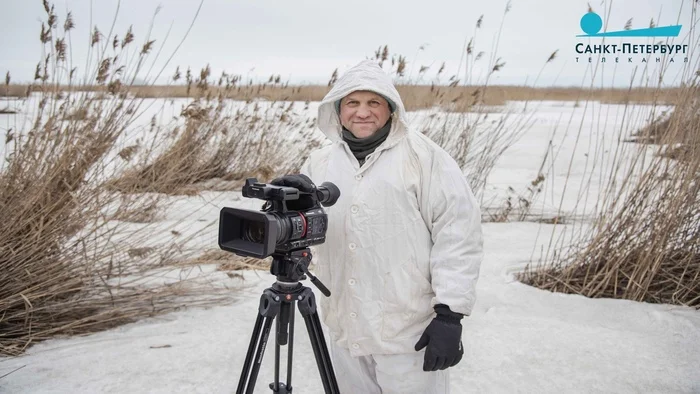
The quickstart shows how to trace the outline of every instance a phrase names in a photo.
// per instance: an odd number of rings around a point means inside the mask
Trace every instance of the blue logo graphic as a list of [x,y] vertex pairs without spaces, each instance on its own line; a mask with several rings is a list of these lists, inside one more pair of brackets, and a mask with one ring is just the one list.
[[581,18],[580,23],[581,28],[586,34],[579,35],[576,37],[676,37],[679,35],[682,25],[677,25],[628,30],[625,30],[600,33],[603,23],[602,19],[596,12],[588,12]]

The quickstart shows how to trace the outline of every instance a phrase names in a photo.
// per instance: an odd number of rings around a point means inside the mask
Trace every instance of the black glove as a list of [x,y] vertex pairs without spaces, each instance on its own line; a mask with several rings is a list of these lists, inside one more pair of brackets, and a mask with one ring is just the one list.
[[[273,179],[270,183],[273,185],[279,186],[292,187],[297,189],[301,192],[312,193],[316,192],[316,187],[311,179],[307,176],[303,174],[297,174],[293,175],[286,175],[282,177]],[[315,200],[309,195],[301,194],[298,200],[291,200],[287,201],[287,207],[292,210],[304,210],[312,208],[315,206]]]
[[294,175],[285,175],[285,176],[273,179],[270,183],[277,186],[284,186],[297,188],[301,191],[306,192],[313,192],[316,188],[312,180],[307,176],[303,174],[296,174]]
[[450,311],[449,307],[443,304],[439,304],[434,307],[437,315],[428,326],[415,346],[416,352],[427,346],[424,358],[423,371],[433,371],[442,370],[457,365],[461,360],[464,353],[461,340],[462,327],[460,321],[464,316],[461,314]]

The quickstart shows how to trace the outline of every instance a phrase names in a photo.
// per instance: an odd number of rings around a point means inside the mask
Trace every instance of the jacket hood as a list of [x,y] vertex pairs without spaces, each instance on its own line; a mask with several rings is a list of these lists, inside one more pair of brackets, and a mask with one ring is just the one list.
[[319,105],[317,123],[319,128],[331,141],[336,142],[342,141],[342,126],[335,106],[335,102],[355,91],[371,91],[379,94],[392,101],[396,107],[393,114],[392,128],[384,144],[387,148],[393,145],[406,135],[408,128],[407,116],[403,102],[389,75],[384,72],[375,60],[364,60],[353,67],[340,77],[329,92],[323,99]]

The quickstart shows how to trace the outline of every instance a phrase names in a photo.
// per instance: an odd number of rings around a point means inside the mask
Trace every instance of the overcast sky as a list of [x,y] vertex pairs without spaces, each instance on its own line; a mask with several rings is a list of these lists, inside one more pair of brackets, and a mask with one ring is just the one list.
[[[475,37],[475,52],[484,51],[483,57],[470,73],[473,82],[483,82],[492,55],[499,57],[506,65],[490,79],[491,84],[533,84],[550,54],[558,49],[557,58],[545,68],[536,83],[540,86],[565,85],[590,85],[590,66],[587,55],[576,54],[575,47],[578,42],[597,44],[603,40],[581,38],[580,20],[589,7],[587,0],[511,0],[511,10],[504,16],[507,0],[418,1],[396,0],[360,0],[348,1],[310,0],[205,0],[188,36],[165,69],[164,75],[171,76],[175,66],[197,70],[209,63],[216,77],[223,71],[252,78],[266,78],[273,73],[292,83],[327,83],[334,69],[341,71],[372,55],[378,47],[388,45],[391,53],[405,56],[409,62],[406,74],[416,83],[419,66],[431,66],[422,81],[430,83],[443,60],[446,64],[443,82],[457,72],[465,41]],[[197,11],[199,0],[121,0],[118,14],[116,0],[54,0],[61,27],[68,10],[72,11],[76,27],[72,35],[74,65],[84,68],[90,23],[95,24],[106,35],[116,14],[115,32],[120,38],[131,24],[138,42],[142,44],[157,9],[151,37],[156,40],[156,50],[165,42],[155,67],[159,70],[184,36]],[[40,0],[1,0],[0,35],[0,73],[10,70],[14,82],[31,81],[42,48],[38,39],[41,23],[47,18]],[[647,28],[652,17],[659,26],[682,24],[681,34],[673,43],[687,42],[690,31],[692,0],[592,0],[589,5],[604,18],[607,31],[622,30],[627,20],[632,19],[632,28]],[[642,55],[634,55],[634,63],[628,64],[626,56],[617,66],[612,55],[604,67],[597,70],[596,86],[627,86],[636,67],[637,78],[648,65],[647,74],[659,71],[659,63],[641,64]],[[679,55],[667,74],[666,85],[677,85],[683,68],[683,55]],[[697,41],[688,52],[693,67],[697,67]],[[626,42],[645,44],[664,39],[634,38]],[[475,24],[483,14],[483,26],[475,32]],[[500,28],[500,43],[495,44]]]

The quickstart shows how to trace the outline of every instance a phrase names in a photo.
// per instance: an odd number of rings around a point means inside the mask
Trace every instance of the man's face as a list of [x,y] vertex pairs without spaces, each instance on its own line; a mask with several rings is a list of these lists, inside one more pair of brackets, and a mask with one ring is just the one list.
[[381,96],[375,93],[368,91],[356,91],[343,98],[340,107],[340,116],[341,124],[346,128],[351,131],[354,136],[358,138],[366,138],[372,135],[385,125],[391,114],[390,108],[387,101]]

